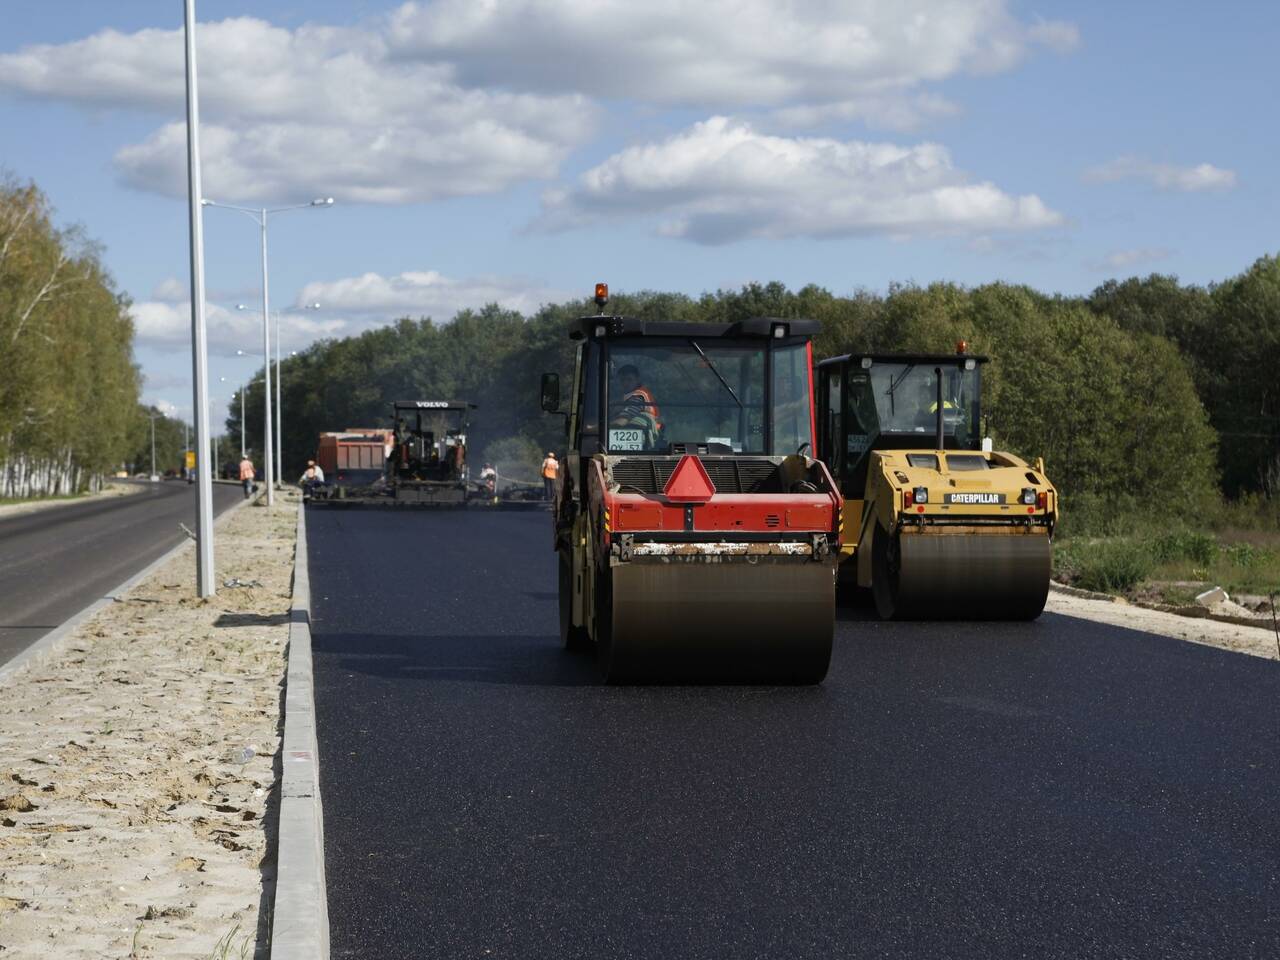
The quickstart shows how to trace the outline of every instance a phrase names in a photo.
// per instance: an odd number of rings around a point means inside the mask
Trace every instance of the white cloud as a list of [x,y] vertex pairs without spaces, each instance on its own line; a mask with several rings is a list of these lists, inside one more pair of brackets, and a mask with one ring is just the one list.
[[190,387],[191,375],[189,371],[184,375],[174,374],[161,374],[148,372],[143,375],[146,389],[150,391],[171,389],[185,387]]
[[1081,41],[1078,28],[1075,24],[1061,21],[1046,21],[1040,18],[1027,29],[1027,36],[1030,40],[1043,45],[1060,54],[1066,54],[1076,49]]
[[[199,26],[204,183],[209,195],[243,202],[327,195],[373,203],[397,203],[495,191],[530,178],[553,178],[562,159],[592,130],[595,111],[584,97],[573,94],[550,96],[465,89],[451,81],[449,66],[391,59],[377,30],[304,26],[290,31],[253,18],[235,18]],[[107,30],[84,39],[57,45],[34,45],[0,56],[0,89],[36,98],[67,101],[86,107],[140,109],[180,118],[183,99],[182,31],[149,29],[130,34]],[[115,162],[124,181],[138,188],[185,195],[185,123],[173,122],[118,152]]]
[[890,95],[961,73],[993,73],[1013,67],[1038,43],[1065,50],[1077,31],[1071,24],[1040,21],[1027,25],[1010,14],[1006,0],[821,0],[781,4],[773,0],[649,0],[643,4],[628,0],[507,0],[501,3],[472,0],[436,0],[404,3],[390,18],[389,43],[398,55],[451,64],[462,84],[546,92],[590,91],[602,97],[719,109],[889,100]]
[[385,321],[400,316],[428,316],[438,321],[446,321],[465,308],[477,309],[490,303],[496,303],[503,308],[531,313],[546,303],[569,299],[571,295],[550,289],[524,278],[490,276],[456,279],[431,270],[407,272],[387,277],[371,272],[359,276],[307,284],[299,296],[299,303],[320,302],[324,310],[331,309],[340,313],[377,314]]
[[827,124],[861,120],[875,127],[904,131],[914,130],[927,120],[957,115],[962,111],[958,104],[934,94],[920,93],[912,95],[874,95],[846,101],[820,104],[804,104],[780,108],[771,112],[768,117],[776,125],[791,128],[809,128]]
[[[191,311],[188,303],[177,303],[152,300],[133,304],[130,310],[134,320],[137,344],[163,351],[188,351],[191,343]],[[208,303],[205,310],[208,347],[211,353],[231,357],[240,349],[251,355],[261,356],[262,328],[260,312],[231,310],[214,303]],[[313,312],[299,313],[285,310],[280,315],[281,346],[284,351],[300,349],[321,337],[344,335],[349,324],[345,319]]]
[[[279,316],[281,351],[300,350],[322,338],[353,336],[403,316],[426,316],[445,323],[463,308],[477,309],[491,303],[530,314],[544,304],[570,299],[573,295],[520,277],[492,276],[453,278],[428,270],[385,276],[375,273],[306,284],[293,307],[284,307]],[[138,345],[165,352],[188,351],[191,340],[190,306],[185,300],[177,302],[156,298],[131,305]],[[240,350],[254,357],[261,357],[262,339],[261,311],[229,309],[217,303],[208,303],[205,310],[209,352],[231,358]],[[162,374],[158,379],[147,378],[150,387],[168,379]],[[303,305],[320,302],[320,310],[303,309]],[[272,322],[273,352],[276,326]]]
[[189,289],[187,283],[175,277],[168,277],[158,283],[153,290],[151,296],[151,300],[174,303],[189,299]]
[[1118,250],[1108,254],[1100,260],[1090,264],[1094,269],[1102,271],[1127,269],[1137,265],[1162,261],[1170,258],[1174,251],[1165,247],[1144,247]]
[[661,142],[628,148],[584,173],[572,189],[548,191],[539,225],[547,229],[562,229],[606,220],[661,215],[660,232],[708,245],[749,238],[820,237],[878,233],[896,236],[1039,228],[1059,225],[1063,218],[1034,195],[1012,196],[989,182],[972,183],[954,166],[945,148],[929,143],[910,146],[817,138],[786,138],[761,134],[744,122],[715,116]]
[[1193,192],[1230,190],[1236,186],[1237,178],[1235,171],[1204,163],[1193,166],[1181,166],[1154,162],[1137,156],[1124,156],[1085,171],[1086,182],[1102,183],[1135,180],[1146,182],[1163,191]]

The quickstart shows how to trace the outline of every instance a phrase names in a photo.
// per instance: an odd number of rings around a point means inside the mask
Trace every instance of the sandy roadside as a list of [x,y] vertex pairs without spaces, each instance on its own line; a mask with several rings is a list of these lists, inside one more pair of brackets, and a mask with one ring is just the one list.
[[[207,602],[195,597],[190,549],[80,628],[61,656],[22,674],[0,691],[0,958],[188,958],[264,956],[274,872],[274,836],[281,687],[285,667],[297,497],[282,496],[274,509],[246,506],[217,527],[218,596]],[[231,577],[249,586],[222,586]]]
[[0,505],[0,519],[70,505],[137,494],[142,492],[147,486],[143,483],[108,482],[99,492],[81,496],[53,499],[38,499],[27,502]]
[[1265,629],[1184,616],[1141,607],[1121,601],[1100,600],[1075,596],[1051,590],[1045,610],[1049,612],[1078,617],[1108,624],[1208,645],[1270,659],[1277,659],[1277,646],[1275,633]]

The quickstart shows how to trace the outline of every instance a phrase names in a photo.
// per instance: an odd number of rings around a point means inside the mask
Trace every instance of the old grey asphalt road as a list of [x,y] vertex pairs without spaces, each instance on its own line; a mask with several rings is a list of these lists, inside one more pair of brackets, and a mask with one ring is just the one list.
[[[6,662],[26,647],[163,554],[186,537],[179,524],[195,529],[195,487],[179,482],[150,483],[142,493],[55,507],[0,520],[0,664]],[[244,495],[239,486],[214,484],[214,512],[219,513]]]
[[883,624],[856,616],[840,623],[832,673],[821,688],[603,688],[588,663],[557,648],[554,561],[546,514],[348,511],[308,511],[316,687],[333,955],[337,958],[723,958],[972,957],[1275,958],[1280,949],[1280,664],[1051,614],[1032,624]]

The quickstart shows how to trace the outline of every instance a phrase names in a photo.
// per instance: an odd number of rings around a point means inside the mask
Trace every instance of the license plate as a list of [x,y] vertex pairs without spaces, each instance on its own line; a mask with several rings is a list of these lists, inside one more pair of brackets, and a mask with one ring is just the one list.
[[609,449],[614,450],[629,450],[638,451],[644,448],[643,430],[635,429],[610,429],[609,434]]

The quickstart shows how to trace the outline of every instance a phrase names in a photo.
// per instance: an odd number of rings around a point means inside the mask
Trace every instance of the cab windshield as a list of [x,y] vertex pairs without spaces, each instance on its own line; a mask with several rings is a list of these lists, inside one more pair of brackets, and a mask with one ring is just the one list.
[[941,366],[932,363],[878,362],[868,368],[856,367],[849,372],[847,452],[855,456],[869,449],[880,434],[919,434],[921,447],[934,447],[937,427],[939,371],[942,383],[942,406],[943,432],[948,448],[971,449],[978,434],[978,369],[965,370],[961,365]]
[[606,406],[606,448],[611,452],[666,452],[674,444],[719,444],[723,453],[792,453],[811,439],[808,357],[805,343],[778,344],[770,351],[768,342],[725,342],[709,337],[638,340],[615,339],[609,343]]

